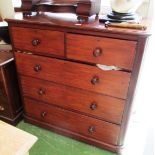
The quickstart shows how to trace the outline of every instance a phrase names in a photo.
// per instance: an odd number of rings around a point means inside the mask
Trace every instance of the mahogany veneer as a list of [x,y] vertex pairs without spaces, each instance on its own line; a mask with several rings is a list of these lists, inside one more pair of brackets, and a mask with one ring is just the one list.
[[[12,27],[12,32],[14,37],[13,38],[14,44],[18,49],[27,50],[35,52],[45,53],[49,54],[53,54],[57,55],[64,56],[64,34],[63,32],[44,30],[30,29],[26,28],[16,27]],[[24,34],[24,38],[23,40],[23,35],[20,34]]]
[[[89,19],[87,23],[82,24],[78,22],[75,15],[63,16],[52,14],[42,14],[25,18],[8,19],[9,26],[16,63],[25,110],[25,115],[24,117],[26,121],[46,128],[58,133],[80,140],[84,142],[104,148],[115,152],[119,152],[123,145],[127,125],[131,107],[132,100],[140,66],[146,41],[149,34],[147,31],[116,28],[107,28],[98,22],[98,19],[93,17]],[[119,70],[107,70],[99,68],[96,64],[119,67]],[[25,36],[20,35],[22,32]]]
[[55,105],[59,107],[63,107],[63,108],[79,112],[89,115],[93,117],[105,120],[116,123],[116,124],[120,124],[121,122],[124,106],[124,100],[95,93],[89,92],[79,89],[75,89],[71,87],[64,85],[58,84],[51,82],[44,81],[42,80],[24,76],[21,76],[21,82],[22,86],[23,94],[26,97],[33,96],[34,99],[45,102],[49,104]]
[[[120,131],[120,126],[102,121],[89,117],[73,112],[59,108],[51,106],[44,104],[40,104],[42,103],[29,99],[26,98],[24,99],[25,103],[25,110],[28,116],[30,116],[37,119],[41,121],[45,121],[47,123],[51,124],[55,126],[69,130],[73,132],[81,134],[85,136],[90,136],[88,137],[94,138],[100,141],[103,141],[107,143],[116,145],[117,144],[119,129]],[[74,125],[77,124],[79,125]]]
[[[101,37],[92,36],[73,34],[68,34],[67,37],[67,57],[72,59],[90,62],[97,64],[104,64],[112,66],[116,66],[130,70],[131,70],[133,65],[135,54],[135,50],[137,42],[135,41],[131,41],[116,39]],[[83,46],[78,46],[81,45]],[[114,58],[115,56],[115,60]]]
[[19,74],[29,76],[59,83],[83,89],[97,93],[100,93],[116,97],[125,99],[127,95],[128,85],[129,85],[130,73],[118,71],[104,71],[94,66],[90,66],[83,64],[61,60],[54,59],[43,57],[32,55],[23,54],[19,53],[15,53],[17,65],[17,69]]

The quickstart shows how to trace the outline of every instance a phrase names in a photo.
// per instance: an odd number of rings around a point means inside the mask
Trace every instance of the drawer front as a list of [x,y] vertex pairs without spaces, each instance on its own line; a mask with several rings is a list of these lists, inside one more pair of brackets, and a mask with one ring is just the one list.
[[103,64],[112,66],[116,66],[130,70],[132,69],[133,64],[135,55],[136,47],[136,42],[134,41],[130,41],[115,39],[97,37],[89,36],[74,34],[67,34],[67,57],[71,59],[74,59],[89,62],[97,64]]
[[25,110],[26,114],[41,121],[43,121],[52,125],[65,129],[90,137],[91,137],[98,140],[103,141],[110,144],[117,144],[118,135],[120,130],[120,126],[95,119],[66,110],[52,106],[43,104],[40,102],[35,101],[27,98],[24,99],[25,106]]
[[57,84],[54,83],[41,80],[28,77],[21,76],[22,91],[24,95],[24,96],[33,97],[34,99],[56,105],[56,106],[60,106],[64,108],[73,110],[81,112],[86,114],[90,116],[93,116],[97,118],[109,121],[115,123],[120,124],[123,112],[125,101],[123,100],[110,97],[94,93],[92,93],[71,87],[66,86]]
[[[13,37],[13,43],[15,48],[21,50],[26,50],[39,53],[43,53],[55,55],[62,56],[64,56],[64,33],[62,32],[46,30],[34,29],[29,28],[11,27],[11,32]],[[24,34],[24,38],[23,35],[20,34]]]
[[87,90],[98,93],[100,93],[116,97],[122,98],[126,98],[130,77],[130,73],[118,71],[104,71],[94,66],[92,66],[76,63],[60,60],[38,56],[25,54],[21,53],[17,53],[15,54],[16,58],[17,67],[19,74],[38,78],[63,84]]

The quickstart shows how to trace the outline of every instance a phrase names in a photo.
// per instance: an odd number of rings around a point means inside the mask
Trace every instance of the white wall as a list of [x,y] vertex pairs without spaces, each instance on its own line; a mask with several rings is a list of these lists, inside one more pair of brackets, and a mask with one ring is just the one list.
[[124,155],[154,155],[154,150],[155,146],[154,142],[155,116],[155,28],[154,30],[155,25],[154,12],[153,14],[154,9],[153,0],[152,0],[149,7],[149,11],[148,15],[152,22],[152,34],[149,39],[144,55],[141,68],[137,86],[135,95],[133,103],[134,105],[134,109],[132,113],[132,118],[130,122],[129,130],[127,136],[127,147],[125,151]]

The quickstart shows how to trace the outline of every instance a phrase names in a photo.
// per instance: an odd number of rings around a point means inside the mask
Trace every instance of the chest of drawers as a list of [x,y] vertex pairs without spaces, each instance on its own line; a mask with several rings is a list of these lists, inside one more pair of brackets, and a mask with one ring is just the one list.
[[[115,28],[105,28],[104,25],[100,24],[97,19],[93,19],[86,24],[80,24],[76,21],[76,17],[71,18],[60,18],[51,13],[50,16],[44,15],[40,15],[29,18],[15,19],[8,19],[9,26],[17,69],[19,77],[24,106],[24,117],[26,121],[46,128],[58,133],[80,140],[84,142],[116,152],[119,151],[123,144],[125,134],[135,87],[145,45],[148,35],[145,31]],[[108,69],[115,68],[114,70]]]

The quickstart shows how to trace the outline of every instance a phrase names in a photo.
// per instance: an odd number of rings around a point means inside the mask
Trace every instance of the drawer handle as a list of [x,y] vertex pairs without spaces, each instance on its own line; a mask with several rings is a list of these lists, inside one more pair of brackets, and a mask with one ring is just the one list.
[[94,85],[98,83],[99,83],[99,77],[98,76],[94,76],[91,80],[91,83]]
[[45,90],[41,88],[38,90],[38,94],[41,95],[45,95]]
[[88,132],[91,134],[95,132],[96,131],[94,126],[90,126],[88,129]]
[[35,65],[34,68],[35,73],[36,72],[40,72],[41,70],[41,66],[39,65]]
[[0,106],[0,111],[4,111],[6,109],[2,106]]
[[39,45],[40,43],[41,42],[37,39],[33,39],[35,40],[32,40],[32,45],[35,46]]
[[96,57],[98,57],[102,55],[102,49],[100,48],[96,48],[93,52],[93,56]]
[[90,109],[92,110],[96,110],[97,108],[97,103],[93,102],[92,104],[91,102]]
[[45,112],[41,112],[41,116],[42,118],[46,117],[47,113]]

